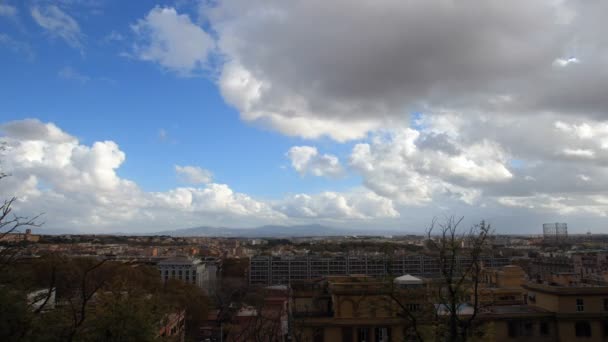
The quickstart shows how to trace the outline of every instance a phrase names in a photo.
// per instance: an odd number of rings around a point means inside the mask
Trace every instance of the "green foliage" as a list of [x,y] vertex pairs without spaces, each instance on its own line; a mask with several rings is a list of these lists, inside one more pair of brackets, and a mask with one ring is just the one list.
[[164,300],[168,303],[173,303],[186,310],[186,335],[191,338],[194,338],[198,333],[198,328],[201,322],[207,319],[209,304],[209,299],[201,289],[194,285],[175,280],[170,280],[165,284],[163,296]]
[[8,289],[7,287],[0,287],[0,341],[20,341],[23,336],[26,332],[29,324],[31,314],[27,307],[26,303],[25,294],[18,291]]
[[[163,317],[186,309],[186,326],[190,328],[187,335],[192,338],[196,336],[200,324],[207,316],[208,300],[204,292],[196,286],[175,281],[162,284],[157,268],[151,266],[126,264],[89,258],[72,258],[60,255],[48,255],[41,258],[25,261],[11,265],[0,282],[0,341],[84,341],[162,341],[158,334]],[[37,312],[28,306],[27,293],[35,290],[56,288],[57,304],[56,309]]]
[[158,329],[157,322],[160,322],[162,318],[153,300],[142,296],[131,296],[126,293],[105,293],[99,296],[98,301],[95,306],[95,319],[89,320],[83,328],[80,338],[83,341],[98,341],[102,339],[105,341],[138,342],[155,341]]

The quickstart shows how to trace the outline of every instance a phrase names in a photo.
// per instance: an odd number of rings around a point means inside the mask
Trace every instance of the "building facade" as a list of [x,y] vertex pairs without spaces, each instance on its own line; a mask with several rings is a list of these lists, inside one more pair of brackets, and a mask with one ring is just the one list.
[[203,274],[205,270],[205,264],[200,259],[180,258],[171,258],[160,261],[157,265],[160,272],[161,279],[164,283],[170,279],[176,279],[188,283],[193,284],[204,289],[205,285]]
[[[299,256],[293,257],[257,256],[250,258],[249,275],[249,282],[253,285],[268,285],[289,284],[294,281],[308,280],[326,276],[333,276],[359,274],[375,277],[385,277],[391,275],[411,274],[415,276],[432,277],[439,274],[439,263],[437,258],[425,255],[407,255],[390,258],[386,256],[368,255],[360,256]],[[510,264],[509,258],[503,257],[489,257],[483,259],[485,267],[500,267]],[[464,257],[458,260],[464,265],[471,261]]]
[[[354,276],[327,277],[323,279],[292,283],[290,300],[292,323],[290,329],[296,340],[319,342],[329,341],[360,342],[414,341],[419,340],[412,329],[412,321],[402,314],[404,306],[410,312],[418,315],[417,331],[428,340],[434,340],[437,323],[435,319],[444,313],[433,302],[432,295],[437,284],[408,275],[396,278],[393,282],[358,275]],[[518,267],[507,266],[494,270],[487,270],[481,290],[486,297],[475,320],[475,329],[470,341],[564,342],[569,341],[608,342],[608,287],[583,284],[550,285],[525,282],[525,276]],[[473,313],[464,304],[463,309],[459,311],[459,316],[465,319]],[[500,296],[519,296],[523,294],[525,300],[502,300]]]

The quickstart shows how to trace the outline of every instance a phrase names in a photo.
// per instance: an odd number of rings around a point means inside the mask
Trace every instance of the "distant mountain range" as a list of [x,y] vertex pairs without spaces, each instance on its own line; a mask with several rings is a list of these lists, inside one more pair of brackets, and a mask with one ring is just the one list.
[[[32,234],[53,235],[86,235],[93,234],[97,235],[136,236],[154,236],[163,235],[177,237],[234,237],[257,238],[276,238],[299,237],[332,236],[372,236],[405,235],[413,233],[402,231],[385,229],[363,230],[330,227],[317,224],[310,225],[293,225],[289,226],[273,225],[268,225],[250,228],[237,228],[215,227],[205,226],[190,228],[143,233],[130,233],[126,232],[104,233],[88,233],[84,231],[80,231],[67,229],[43,228],[32,227]],[[20,233],[26,230],[21,228]]]
[[327,236],[366,235],[370,236],[397,235],[402,235],[408,233],[392,230],[379,230],[367,231],[329,227],[316,224],[311,225],[301,225],[287,226],[269,225],[252,228],[232,228],[210,227],[199,227],[156,232],[143,235],[166,235],[180,237],[194,237],[198,236],[221,237],[247,237],[251,238],[272,237],[276,238],[297,237]]

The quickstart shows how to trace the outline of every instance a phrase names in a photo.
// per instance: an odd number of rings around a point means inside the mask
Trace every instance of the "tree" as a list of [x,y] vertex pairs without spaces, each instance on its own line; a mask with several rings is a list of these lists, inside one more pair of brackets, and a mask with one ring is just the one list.
[[436,305],[434,320],[438,323],[437,336],[439,340],[452,341],[467,341],[477,328],[476,321],[481,308],[479,290],[484,257],[488,256],[490,250],[489,237],[492,233],[491,226],[483,221],[467,230],[460,229],[463,218],[457,219],[450,217],[443,223],[438,223],[435,219],[427,231],[427,248],[438,259],[439,274],[432,298]]
[[170,310],[185,309],[186,313],[186,337],[194,341],[200,332],[199,329],[202,323],[207,319],[209,306],[209,299],[203,290],[194,284],[190,284],[177,280],[169,279],[164,285],[162,296],[165,303],[171,307]]
[[[10,269],[15,263],[18,257],[24,249],[22,242],[9,239],[10,234],[17,232],[21,227],[28,227],[39,226],[40,224],[36,222],[40,215],[32,218],[16,215],[13,211],[13,206],[17,198],[14,196],[0,201],[0,242],[3,242],[0,248],[0,323],[0,340],[6,341],[21,340],[27,334],[33,314],[28,306],[27,294],[20,285],[20,280]],[[0,169],[0,181],[10,176]],[[0,152],[4,151],[6,147],[5,143],[0,143]],[[34,313],[39,314],[43,307],[46,302],[38,309]]]
[[[19,216],[13,213],[13,206],[17,198],[13,196],[7,199],[3,199],[0,205],[0,242],[8,240],[9,235],[24,227],[38,227],[42,224],[37,222],[41,215],[41,214],[34,217]],[[24,247],[17,241],[10,241],[0,248],[0,272],[14,261]],[[10,175],[0,169],[0,181],[1,181]],[[6,149],[6,145],[0,142],[0,153]]]
[[157,339],[158,328],[157,324],[162,318],[153,298],[131,292],[114,291],[101,293],[97,298],[95,305],[95,319],[88,320],[79,339],[86,341],[97,341],[101,340],[109,342],[130,342],[140,342],[153,341]]

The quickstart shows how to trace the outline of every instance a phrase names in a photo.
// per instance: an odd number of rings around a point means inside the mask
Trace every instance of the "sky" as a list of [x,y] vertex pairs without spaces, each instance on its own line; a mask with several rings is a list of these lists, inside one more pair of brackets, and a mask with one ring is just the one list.
[[608,43],[605,0],[543,0],[476,0],[250,1],[0,0],[0,139],[4,147],[0,155],[0,169],[10,176],[0,180],[0,195],[18,197],[13,209],[22,217],[43,213],[44,228],[91,232],[149,232],[199,226],[250,227],[269,224],[284,225],[316,224],[373,231],[391,229],[422,234],[433,219],[464,215],[466,224],[487,220],[498,233],[540,234],[544,222],[567,222],[571,233],[608,233]]

